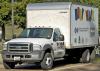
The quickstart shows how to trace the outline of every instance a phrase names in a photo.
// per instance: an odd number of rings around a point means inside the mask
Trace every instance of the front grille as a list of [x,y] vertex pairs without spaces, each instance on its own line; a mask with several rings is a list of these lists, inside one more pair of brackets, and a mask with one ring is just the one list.
[[28,44],[9,44],[9,46],[28,46]]
[[21,53],[26,52],[24,53],[29,52],[30,48],[30,44],[26,43],[9,43],[8,46],[8,51],[11,52],[17,53]]

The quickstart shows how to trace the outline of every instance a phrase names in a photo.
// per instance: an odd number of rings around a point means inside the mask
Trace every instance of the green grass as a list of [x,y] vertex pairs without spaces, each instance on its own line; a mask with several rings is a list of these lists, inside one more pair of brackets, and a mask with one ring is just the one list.
[[0,63],[2,63],[3,62],[1,54],[0,55]]
[[100,63],[100,57],[96,57],[94,61],[92,62],[95,63]]

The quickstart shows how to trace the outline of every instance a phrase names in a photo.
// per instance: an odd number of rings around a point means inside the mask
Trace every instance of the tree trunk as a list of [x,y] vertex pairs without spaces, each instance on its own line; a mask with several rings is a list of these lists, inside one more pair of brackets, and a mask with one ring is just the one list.
[[5,40],[5,25],[3,23],[2,28],[2,39]]

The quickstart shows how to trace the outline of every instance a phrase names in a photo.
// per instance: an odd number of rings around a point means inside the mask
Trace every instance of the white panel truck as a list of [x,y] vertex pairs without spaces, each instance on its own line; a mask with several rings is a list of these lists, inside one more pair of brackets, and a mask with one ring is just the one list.
[[51,69],[54,61],[59,60],[63,58],[75,58],[81,62],[84,63],[89,62],[93,60],[95,56],[95,50],[98,46],[98,8],[85,5],[75,4],[73,4],[69,2],[55,2],[51,3],[42,3],[28,4],[26,9],[27,11],[27,28],[21,33],[19,37],[16,38],[4,43],[2,54],[3,60],[3,64],[5,68],[14,68],[16,64],[29,63],[40,64],[43,69]]

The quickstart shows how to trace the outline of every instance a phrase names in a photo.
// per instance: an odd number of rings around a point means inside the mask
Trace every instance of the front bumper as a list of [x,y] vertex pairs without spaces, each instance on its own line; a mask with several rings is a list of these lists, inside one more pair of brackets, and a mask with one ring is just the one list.
[[[2,57],[4,61],[9,62],[20,62],[31,63],[40,62],[43,58],[44,55],[44,51],[35,51],[31,53],[11,53],[6,51],[2,51]],[[20,57],[20,59],[18,60],[13,59],[16,57]]]

